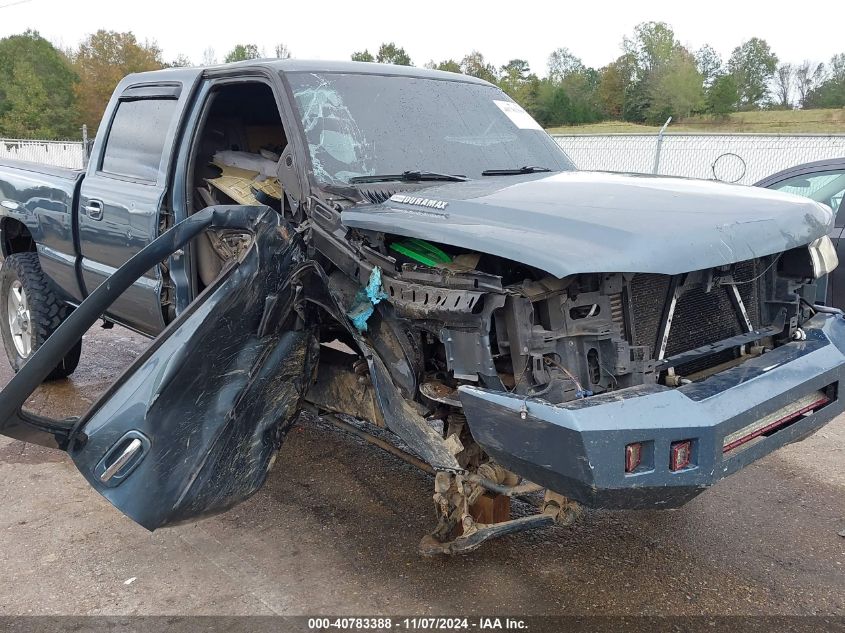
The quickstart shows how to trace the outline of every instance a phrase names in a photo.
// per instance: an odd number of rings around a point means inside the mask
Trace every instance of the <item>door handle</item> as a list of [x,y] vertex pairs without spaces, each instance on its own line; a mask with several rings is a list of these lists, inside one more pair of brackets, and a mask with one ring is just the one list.
[[131,441],[120,454],[104,471],[100,476],[100,480],[104,483],[108,481],[119,471],[133,459],[142,447],[142,443],[140,439],[134,437]]
[[95,220],[101,220],[103,216],[103,203],[98,200],[89,200],[87,205],[84,208],[87,215],[91,218]]

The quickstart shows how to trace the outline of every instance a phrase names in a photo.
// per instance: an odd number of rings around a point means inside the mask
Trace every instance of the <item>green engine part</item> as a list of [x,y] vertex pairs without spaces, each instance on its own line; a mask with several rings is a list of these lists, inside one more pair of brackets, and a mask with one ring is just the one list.
[[452,258],[443,251],[432,244],[426,241],[414,238],[410,238],[399,242],[391,243],[390,249],[424,265],[435,267],[452,262]]

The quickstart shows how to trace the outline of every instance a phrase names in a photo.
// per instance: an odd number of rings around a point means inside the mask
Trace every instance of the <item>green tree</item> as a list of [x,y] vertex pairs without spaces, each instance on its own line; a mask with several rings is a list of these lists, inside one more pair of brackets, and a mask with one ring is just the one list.
[[398,47],[394,42],[389,42],[381,45],[376,56],[376,62],[381,63],[408,66],[413,66],[411,59],[403,47]]
[[667,61],[661,65],[650,81],[650,102],[648,110],[648,119],[655,123],[661,123],[671,116],[676,118],[687,117],[703,109],[704,103],[703,77],[697,66],[695,57],[682,47],[676,47]]
[[26,60],[18,60],[12,68],[9,85],[5,89],[5,103],[8,107],[1,122],[3,136],[22,137],[54,138],[56,135],[46,115],[50,106],[49,98],[47,89],[31,63]]
[[502,66],[498,83],[499,87],[529,112],[536,111],[539,79],[531,71],[527,60],[515,59]]
[[436,70],[446,71],[456,73],[461,73],[461,67],[459,63],[452,59],[448,59],[440,62],[431,61],[426,64],[426,68]]
[[549,78],[539,81],[535,89],[534,101],[528,109],[542,125],[547,126],[584,124],[601,120],[604,116],[599,97],[599,88],[601,81],[601,73],[591,68],[584,68],[576,72],[571,72],[558,82]]
[[614,118],[621,118],[624,109],[626,89],[631,80],[630,75],[625,72],[625,66],[617,60],[602,68],[599,72],[600,78],[597,90],[597,97],[601,108],[605,115]]
[[462,73],[468,75],[488,81],[492,83],[496,83],[498,79],[495,67],[491,64],[487,63],[483,55],[478,51],[473,51],[462,59],[460,65]]
[[715,79],[707,91],[706,98],[706,107],[707,111],[715,115],[724,116],[736,109],[739,99],[739,92],[735,77],[731,74],[722,74]]
[[621,58],[626,66],[626,75],[631,78],[626,85],[622,113],[623,119],[638,122],[645,121],[653,110],[651,106],[651,98],[655,91],[654,84],[658,79],[661,71],[670,61],[674,51],[681,46],[676,39],[672,27],[663,22],[642,22],[635,27],[633,37],[624,37],[622,46],[624,53]]
[[722,64],[722,59],[718,52],[708,44],[704,44],[699,50],[695,52],[695,58],[697,69],[702,76],[704,88],[709,88],[717,77],[721,74]]
[[568,73],[559,83],[560,87],[565,91],[570,102],[570,110],[567,122],[571,124],[580,124],[594,122],[603,119],[603,111],[598,91],[601,80],[601,74],[593,68],[585,67],[577,71]]
[[87,123],[92,128],[97,127],[116,84],[128,74],[160,69],[164,67],[161,51],[154,42],[139,43],[133,33],[129,32],[122,33],[111,31],[100,30],[84,39],[73,54],[73,67],[80,79],[79,83],[74,86],[83,123]]
[[186,55],[180,54],[172,61],[166,64],[167,67],[175,68],[188,67],[194,66],[192,62]]
[[19,35],[14,35],[0,40],[0,135],[8,137],[37,136],[44,138],[78,138],[80,121],[74,87],[79,80],[65,55],[37,33],[31,30]]
[[354,52],[351,56],[351,61],[368,62],[374,62],[375,60],[374,56],[366,49],[362,51]]
[[568,75],[576,72],[580,72],[584,70],[584,65],[580,58],[576,57],[569,49],[563,47],[557,49],[550,54],[547,65],[549,79],[558,82]]
[[739,107],[748,109],[760,107],[769,98],[769,85],[777,69],[778,59],[765,40],[754,37],[734,49],[727,63],[728,70],[734,77],[737,86],[739,98]]
[[832,57],[826,69],[821,70],[818,74],[817,85],[808,92],[806,100],[806,107],[832,108],[845,107],[845,53],[840,53]]
[[534,115],[537,121],[544,127],[552,127],[571,124],[572,120],[571,112],[572,104],[565,90],[557,83],[546,79],[541,83],[539,91],[538,104]]
[[262,57],[259,47],[255,44],[237,44],[224,58],[224,63],[228,63],[256,59]]
[[663,22],[642,22],[635,27],[633,38],[623,38],[623,51],[632,55],[636,61],[637,68],[642,76],[656,71],[664,64],[669,62],[673,52],[680,44],[676,39],[672,27]]
[[647,120],[648,112],[650,105],[650,82],[644,78],[633,81],[626,86],[623,108],[622,118],[627,121],[641,123]]
[[531,73],[529,65],[526,60],[518,59],[513,59],[503,66],[501,68],[501,77],[517,82],[526,80]]
[[531,73],[527,78],[524,83],[520,86],[516,96],[511,97],[516,101],[527,111],[536,118],[540,103],[540,94],[543,80],[539,79],[535,74]]

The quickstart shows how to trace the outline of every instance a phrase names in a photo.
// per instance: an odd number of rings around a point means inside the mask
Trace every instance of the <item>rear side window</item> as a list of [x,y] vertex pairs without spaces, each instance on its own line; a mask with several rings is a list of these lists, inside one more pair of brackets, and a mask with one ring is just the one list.
[[157,179],[167,133],[176,112],[177,99],[145,99],[133,101],[121,101],[115,114],[105,147],[101,168],[102,172],[155,183]]

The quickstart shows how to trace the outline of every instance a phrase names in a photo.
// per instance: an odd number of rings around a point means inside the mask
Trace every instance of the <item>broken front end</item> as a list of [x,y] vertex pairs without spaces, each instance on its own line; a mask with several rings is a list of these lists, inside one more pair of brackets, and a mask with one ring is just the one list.
[[[845,360],[845,323],[839,312],[813,304],[815,279],[836,265],[827,238],[785,252],[701,270],[672,274],[606,272],[554,277],[516,262],[420,240],[362,231],[349,240],[359,259],[347,258],[326,233],[315,237],[335,266],[328,283],[349,313],[363,300],[373,303],[353,339],[364,339],[390,378],[391,394],[377,387],[354,404],[336,396],[343,367],[355,367],[355,358],[320,364],[320,378],[307,397],[322,410],[350,414],[392,427],[388,410],[399,397],[442,438],[441,449],[453,454],[458,467],[440,462],[434,488],[439,526],[423,543],[425,553],[466,551],[491,536],[553,522],[568,523],[577,515],[579,504],[608,509],[676,508],[720,479],[781,446],[811,434],[843,410],[837,394]],[[541,514],[509,521],[501,497],[521,496],[545,488]],[[359,293],[377,275],[381,294]],[[417,455],[425,450],[397,431]]]
[[[334,416],[343,413],[394,433],[400,448],[365,434],[372,441],[433,474],[437,526],[421,545],[426,554],[469,551],[494,536],[553,523],[569,524],[578,516],[580,505],[615,509],[678,507],[721,478],[785,444],[813,432],[842,410],[837,390],[845,359],[845,325],[840,314],[812,303],[814,279],[834,266],[825,238],[782,253],[680,274],[612,272],[554,276],[510,260],[427,241],[343,227],[337,208],[315,208],[327,221],[296,229],[268,207],[210,207],[172,228],[133,258],[86,299],[35,354],[0,395],[0,424],[5,435],[66,449],[87,480],[119,509],[149,530],[228,509],[261,487],[286,432],[303,406],[330,417],[338,426],[361,435],[362,429]],[[49,420],[23,412],[23,403],[63,355],[136,278],[209,229],[237,248],[216,278],[81,419]],[[509,499],[536,494],[540,513],[510,519]]]

